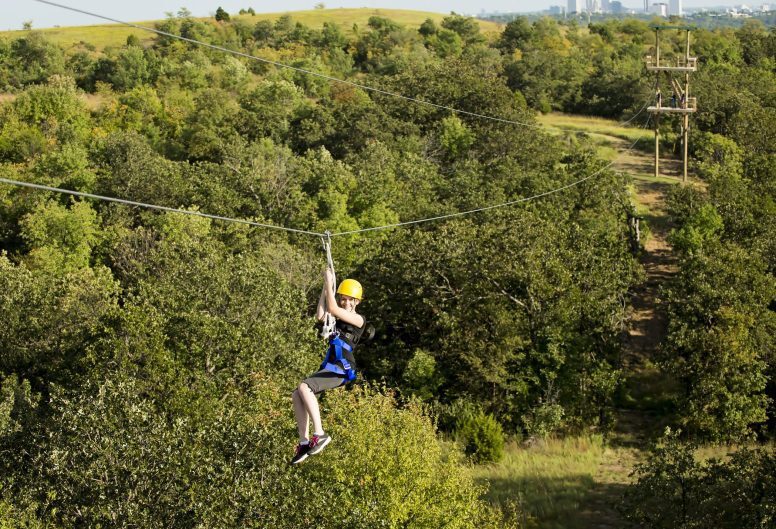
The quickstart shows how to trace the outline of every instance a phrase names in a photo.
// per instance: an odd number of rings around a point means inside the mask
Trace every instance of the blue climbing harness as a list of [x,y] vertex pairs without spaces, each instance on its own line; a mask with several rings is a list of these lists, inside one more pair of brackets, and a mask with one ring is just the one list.
[[345,383],[349,383],[356,379],[356,371],[343,355],[343,350],[351,354],[354,348],[337,334],[335,333],[330,336],[328,351],[319,369],[342,375],[345,379]]

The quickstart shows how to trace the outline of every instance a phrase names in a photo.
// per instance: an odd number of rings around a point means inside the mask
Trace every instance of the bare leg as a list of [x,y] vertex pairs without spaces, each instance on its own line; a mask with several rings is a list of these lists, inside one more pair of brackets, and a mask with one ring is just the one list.
[[295,389],[292,394],[293,407],[298,429],[300,442],[304,442],[308,441],[309,416],[306,408],[302,400],[298,389]]
[[298,394],[301,399],[308,414],[313,423],[314,433],[320,434],[324,431],[322,426],[319,407],[317,399],[311,389],[304,382],[299,385],[297,390]]

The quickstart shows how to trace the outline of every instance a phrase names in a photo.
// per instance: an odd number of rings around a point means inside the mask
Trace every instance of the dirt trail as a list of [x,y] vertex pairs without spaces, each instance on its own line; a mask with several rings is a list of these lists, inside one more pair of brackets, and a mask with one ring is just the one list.
[[680,181],[682,168],[679,160],[663,158],[659,161],[661,178],[654,179],[654,157],[650,154],[638,151],[621,152],[626,147],[623,142],[617,147],[621,154],[614,164],[614,168],[633,175],[634,201],[648,231],[639,260],[644,269],[645,281],[633,293],[629,315],[629,322],[621,366],[625,375],[625,387],[634,406],[617,410],[617,424],[614,441],[627,446],[642,447],[658,426],[652,416],[665,398],[665,381],[654,365],[658,349],[667,332],[667,317],[660,303],[661,287],[673,277],[677,270],[676,257],[668,241],[668,237],[672,228],[666,207],[667,195],[670,189]]
[[634,201],[648,231],[639,260],[644,269],[645,281],[633,293],[622,361],[627,397],[634,405],[615,410],[616,424],[610,442],[594,478],[595,483],[580,513],[586,520],[585,527],[591,529],[617,529],[628,527],[616,507],[630,479],[628,475],[633,467],[641,458],[648,441],[659,427],[656,411],[665,395],[663,378],[654,365],[655,356],[667,330],[667,317],[660,305],[660,289],[677,271],[676,257],[668,241],[671,226],[666,209],[666,196],[671,187],[678,182],[681,174],[681,163],[676,160],[661,159],[661,175],[669,177],[657,179],[649,175],[653,174],[653,156],[637,150],[625,152],[629,143],[611,136],[611,143],[620,153],[613,167],[634,177]]

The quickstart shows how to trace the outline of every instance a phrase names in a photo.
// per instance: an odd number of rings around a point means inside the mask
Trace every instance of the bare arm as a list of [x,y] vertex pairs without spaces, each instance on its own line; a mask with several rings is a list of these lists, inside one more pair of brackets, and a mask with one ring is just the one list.
[[316,315],[317,321],[323,321],[326,313],[326,302],[325,287],[323,287],[320,294],[318,303],[316,311]]

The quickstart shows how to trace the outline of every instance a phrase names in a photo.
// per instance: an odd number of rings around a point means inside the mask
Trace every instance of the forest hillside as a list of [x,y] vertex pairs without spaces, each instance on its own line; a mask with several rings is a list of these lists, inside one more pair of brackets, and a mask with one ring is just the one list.
[[[654,82],[643,67],[655,34],[646,22],[626,18],[588,25],[518,18],[495,33],[456,13],[409,22],[377,14],[350,26],[286,14],[273,19],[243,15],[196,19],[183,10],[155,24],[156,34],[127,34],[118,42],[54,40],[34,29],[0,36],[0,527],[473,527],[553,527],[550,513],[498,476],[532,447],[575,447],[593,455],[631,444],[635,451],[614,498],[620,523],[652,528],[765,528],[776,520],[774,433],[776,414],[776,30],[757,24],[693,32],[692,46],[700,66],[692,81],[699,106],[690,128],[691,179],[660,188],[659,205],[643,200],[645,174],[633,168],[650,155]],[[356,277],[365,288],[360,310],[377,332],[356,350],[357,383],[324,394],[320,407],[333,443],[299,467],[289,465],[297,439],[290,392],[320,365],[325,349],[314,320],[325,261],[321,238],[328,231],[338,278]],[[634,349],[632,328],[639,301],[661,318],[644,349]],[[661,119],[662,149],[668,159],[680,153],[680,119]],[[529,490],[573,490],[570,475],[522,482]],[[666,32],[663,52],[670,58],[683,53],[683,33]],[[657,239],[670,259],[663,277],[649,267]],[[574,498],[568,515],[582,524],[584,506]],[[575,130],[572,114],[601,117]],[[640,238],[633,230],[636,216],[643,220]]]

